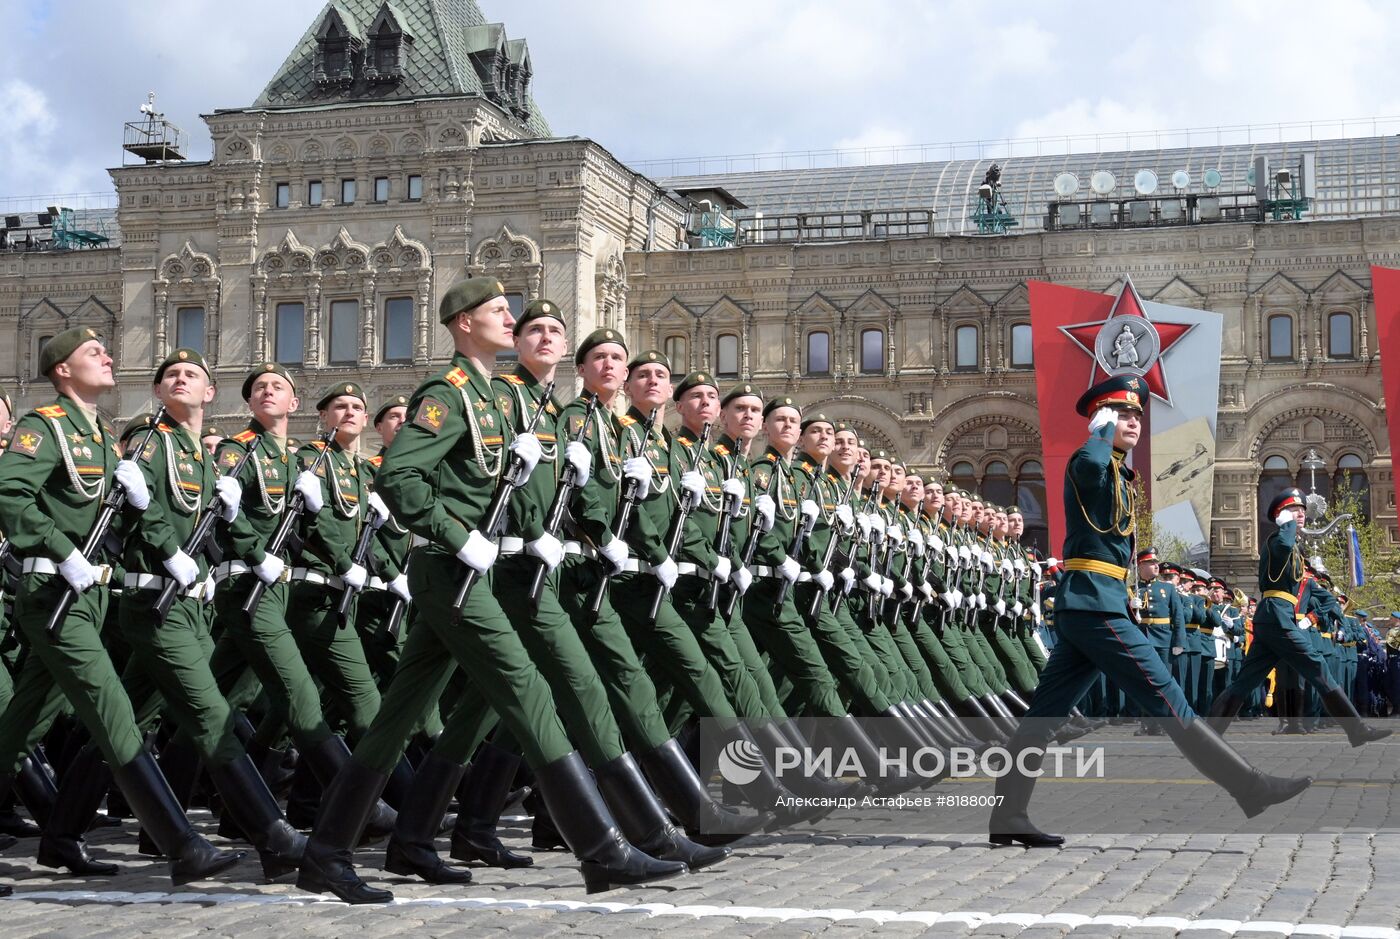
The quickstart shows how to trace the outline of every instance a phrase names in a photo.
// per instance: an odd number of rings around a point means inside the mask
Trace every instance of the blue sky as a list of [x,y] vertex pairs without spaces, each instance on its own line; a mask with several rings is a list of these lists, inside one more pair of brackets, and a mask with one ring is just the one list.
[[[504,21],[510,37],[530,40],[536,97],[557,133],[591,136],[625,160],[872,146],[874,159],[889,158],[885,148],[921,143],[1400,115],[1400,4],[1359,0],[1249,2],[1222,0],[1110,5],[1099,2],[920,2],[916,0],[712,0],[702,4],[664,0],[478,0],[489,19]],[[0,0],[0,35],[12,37],[0,66],[0,204],[14,197],[111,189],[105,167],[120,164],[120,128],[153,89],[163,110],[193,137],[192,158],[208,156],[207,132],[198,114],[251,103],[323,4],[322,0],[269,0],[150,2]]]

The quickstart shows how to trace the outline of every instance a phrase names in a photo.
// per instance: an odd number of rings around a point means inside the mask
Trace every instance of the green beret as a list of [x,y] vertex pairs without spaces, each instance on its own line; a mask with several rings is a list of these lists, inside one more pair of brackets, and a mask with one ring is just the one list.
[[341,396],[352,396],[358,398],[367,405],[367,400],[362,388],[355,382],[344,382],[331,386],[317,403],[317,411],[325,410],[334,399]]
[[756,397],[762,400],[762,396],[760,391],[750,383],[740,383],[729,390],[723,397],[721,401],[721,406],[726,406],[731,402],[742,397]]
[[1022,513],[1018,506],[1012,505],[1007,511],[1009,516],[1021,516]]
[[659,364],[666,367],[668,374],[671,370],[671,364],[668,357],[662,352],[657,350],[646,350],[639,353],[628,362],[628,377],[630,378],[632,371],[639,367],[652,364]]
[[610,343],[619,344],[626,353],[626,342],[621,332],[607,328],[600,328],[588,334],[580,344],[575,354],[575,366],[582,364],[588,352],[600,345]]
[[149,427],[154,416],[151,412],[143,412],[132,417],[123,428],[118,439],[122,442],[125,442],[135,433]]
[[45,344],[40,354],[39,369],[41,374],[47,375],[53,367],[66,361],[81,345],[91,340],[103,342],[103,336],[91,327],[73,327],[57,334]]
[[272,373],[281,377],[295,390],[296,384],[290,372],[280,363],[272,362],[265,362],[252,370],[245,378],[242,385],[242,396],[245,401],[250,400],[254,382],[262,375]]
[[833,424],[834,431],[837,433],[846,432],[856,433],[855,429],[849,422],[839,421]]
[[893,453],[883,448],[878,448],[870,451],[870,455],[871,461],[880,460],[893,463],[894,458]]
[[714,378],[710,373],[702,371],[695,371],[686,375],[675,388],[673,394],[673,400],[679,401],[686,392],[696,387],[707,386],[714,388],[718,393],[718,387]]
[[798,411],[800,416],[800,407],[796,401],[790,396],[779,396],[769,401],[763,409],[762,415],[765,420],[774,410],[784,407],[789,407]]
[[215,436],[223,439],[225,436],[220,429],[213,425],[205,426],[199,435],[202,440],[202,438],[210,436]]
[[500,281],[493,277],[469,277],[452,285],[442,299],[439,309],[440,321],[444,324],[450,323],[458,313],[471,310],[493,299],[504,296],[504,288]]
[[164,373],[170,366],[181,363],[188,363],[196,365],[205,372],[206,376],[212,381],[212,375],[204,358],[198,351],[187,348],[180,348],[172,352],[159,366],[154,377],[154,383],[159,383],[163,378]]
[[800,429],[804,432],[813,424],[824,423],[831,425],[834,433],[835,425],[824,413],[819,412],[805,417],[800,425]]
[[400,406],[407,407],[410,402],[408,397],[403,395],[397,395],[387,401],[375,412],[372,423],[377,424],[381,421],[389,410]]
[[512,334],[518,336],[526,324],[534,319],[545,318],[552,318],[565,325],[561,310],[557,304],[550,300],[536,299],[527,304],[520,317],[516,319]]

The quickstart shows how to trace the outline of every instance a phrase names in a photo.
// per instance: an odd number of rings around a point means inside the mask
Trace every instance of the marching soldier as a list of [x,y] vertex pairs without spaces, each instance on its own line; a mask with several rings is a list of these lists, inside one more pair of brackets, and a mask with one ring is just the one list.
[[[378,563],[372,571],[368,585],[356,602],[355,621],[368,664],[380,687],[387,686],[397,663],[403,640],[402,617],[394,634],[389,633],[390,617],[396,605],[410,603],[411,599],[396,591],[393,585],[398,577],[387,577],[390,565],[402,576],[411,542],[411,534],[391,517],[380,523],[375,536],[388,564]],[[396,395],[384,402],[374,414],[372,423],[381,440],[381,447],[374,456],[359,461],[359,468],[371,486],[387,450],[404,422],[409,398],[403,395]],[[427,736],[434,736],[441,731],[440,718],[434,713],[428,720]],[[407,594],[407,576],[400,582],[403,592]],[[371,560],[382,556],[376,553]]]
[[[1136,559],[1138,574],[1138,594],[1134,599],[1134,607],[1138,610],[1139,622],[1163,666],[1169,668],[1172,655],[1181,653],[1185,639],[1185,614],[1179,593],[1171,584],[1158,577],[1162,566],[1154,548],[1148,547],[1138,552]],[[1158,736],[1164,732],[1157,723],[1144,717],[1137,735]]]

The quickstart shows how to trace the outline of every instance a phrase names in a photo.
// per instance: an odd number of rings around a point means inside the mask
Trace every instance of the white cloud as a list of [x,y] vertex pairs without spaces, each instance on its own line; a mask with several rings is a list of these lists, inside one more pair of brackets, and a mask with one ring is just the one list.
[[1093,103],[1081,98],[1040,116],[1023,119],[1016,124],[1011,136],[1015,138],[1062,138],[1071,140],[1071,148],[1077,152],[1098,149],[1119,149],[1125,146],[1125,134],[1145,133],[1170,126],[1166,115],[1149,106],[1133,106],[1105,97]]

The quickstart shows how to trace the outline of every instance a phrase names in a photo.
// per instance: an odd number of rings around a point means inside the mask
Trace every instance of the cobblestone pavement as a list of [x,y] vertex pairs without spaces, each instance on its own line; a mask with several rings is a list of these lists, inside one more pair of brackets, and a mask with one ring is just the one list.
[[[15,885],[15,897],[0,903],[0,936],[49,937],[263,937],[364,935],[434,937],[511,931],[516,936],[597,936],[683,930],[687,936],[716,934],[749,936],[854,935],[870,931],[906,935],[1091,939],[1119,935],[1150,939],[1186,932],[1194,939],[1236,934],[1400,939],[1400,897],[1393,884],[1400,867],[1400,829],[1355,828],[1284,834],[1290,811],[1266,812],[1273,830],[1231,834],[1106,833],[1073,835],[1064,850],[993,849],[983,839],[984,824],[962,824],[963,835],[860,834],[860,819],[834,816],[818,825],[746,840],[727,863],[665,883],[587,896],[568,854],[536,854],[536,867],[512,872],[476,867],[476,883],[454,891],[392,877],[377,869],[383,847],[356,855],[365,874],[394,888],[398,900],[388,907],[352,907],[302,893],[289,883],[260,884],[256,862],[248,859],[219,881],[172,889],[164,864],[136,855],[133,825],[99,831],[91,837],[96,853],[122,861],[123,874],[106,880],[59,877],[33,866],[34,841],[22,842],[0,857],[0,878]],[[1131,727],[1114,727],[1093,735],[1114,753],[1137,754],[1161,776],[1138,775],[1123,784],[1150,816],[1224,804],[1182,762],[1166,760],[1169,744],[1132,737]],[[1348,781],[1375,768],[1400,769],[1400,743],[1387,741],[1353,752],[1334,731],[1306,739],[1291,762],[1320,778],[1310,793],[1320,803],[1353,805],[1360,791]],[[1083,805],[1103,800],[1087,784],[1042,782],[1034,804],[1038,821],[1084,818]],[[1272,752],[1268,721],[1233,728],[1231,738],[1245,751]],[[991,792],[983,783],[943,783],[930,792],[947,791]],[[1389,806],[1390,791],[1372,783],[1367,799]],[[529,835],[519,822],[503,831],[512,843]],[[195,823],[213,838],[211,816],[196,811]]]

